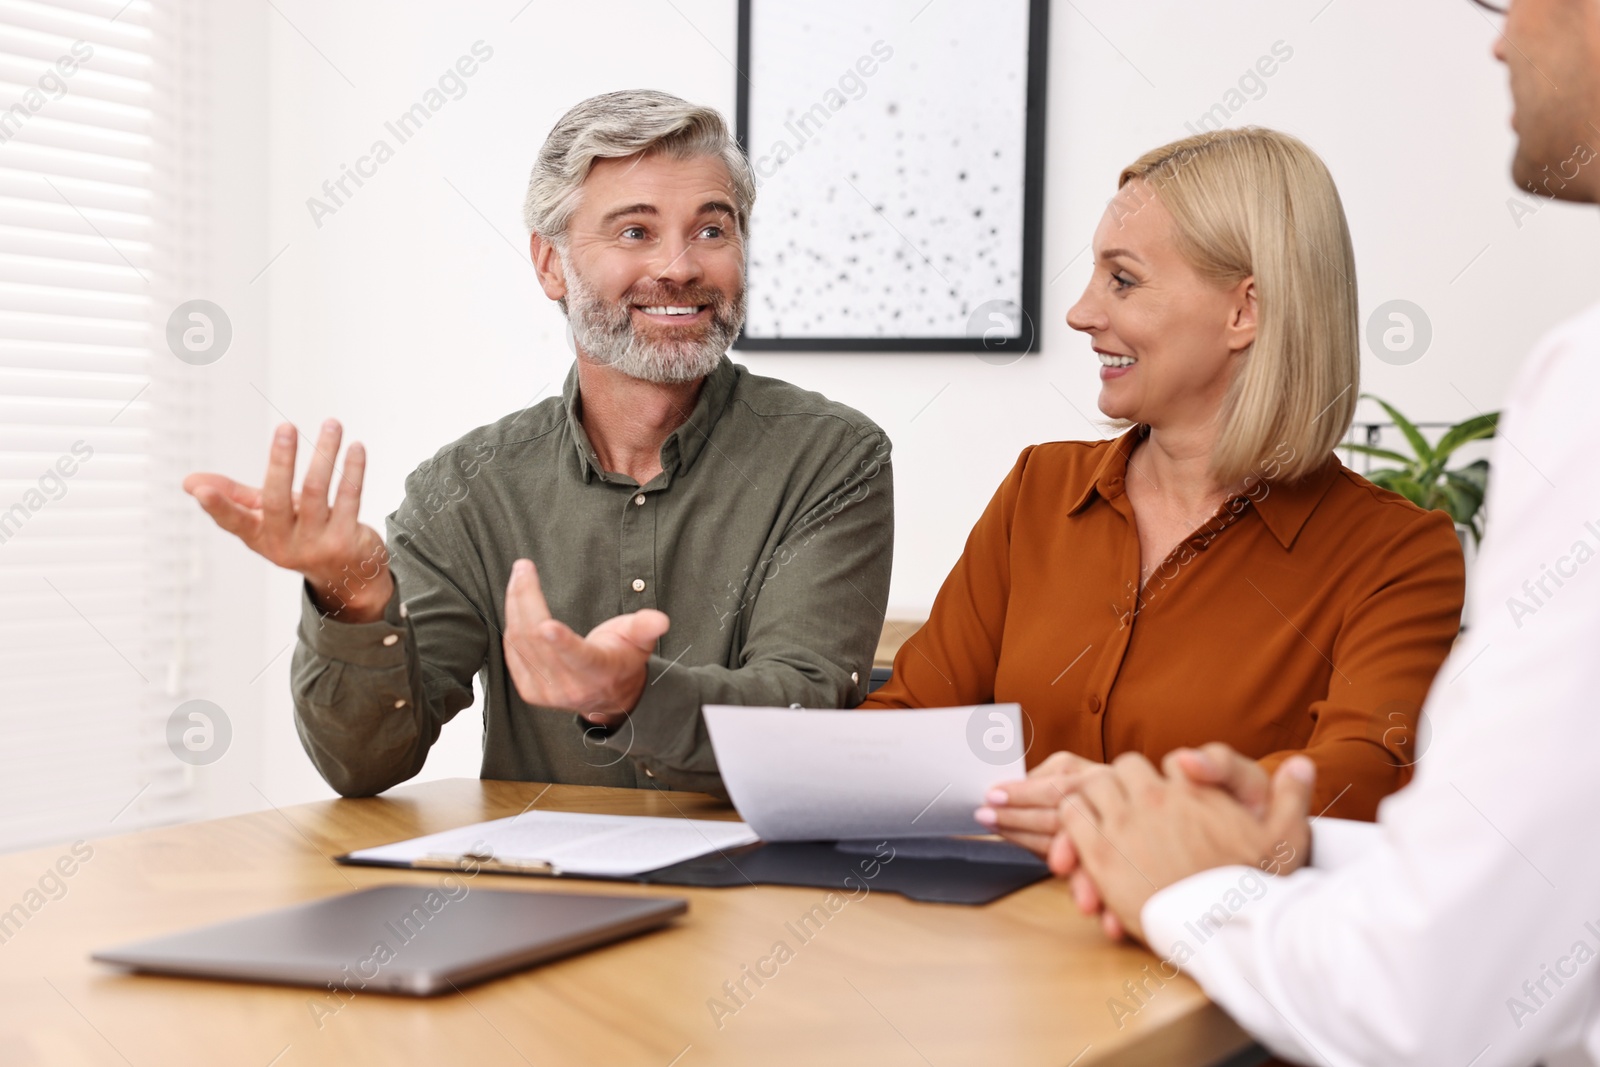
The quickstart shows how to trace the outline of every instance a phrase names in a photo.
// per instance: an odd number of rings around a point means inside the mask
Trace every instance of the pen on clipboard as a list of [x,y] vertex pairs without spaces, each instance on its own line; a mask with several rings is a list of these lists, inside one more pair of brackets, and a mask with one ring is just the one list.
[[494,873],[533,873],[560,876],[563,872],[558,866],[547,860],[535,858],[497,858],[487,851],[481,852],[470,850],[460,854],[444,853],[429,853],[413,861],[411,865],[416,868],[458,871],[479,870]]

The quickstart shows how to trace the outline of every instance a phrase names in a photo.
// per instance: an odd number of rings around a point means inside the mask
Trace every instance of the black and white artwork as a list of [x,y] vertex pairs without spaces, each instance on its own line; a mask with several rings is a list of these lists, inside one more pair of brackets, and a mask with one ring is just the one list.
[[738,126],[759,190],[748,245],[748,317],[738,348],[749,350],[859,350],[1028,352],[1036,343],[1042,212],[1046,0],[989,0],[976,19],[972,5],[941,0],[741,0]]

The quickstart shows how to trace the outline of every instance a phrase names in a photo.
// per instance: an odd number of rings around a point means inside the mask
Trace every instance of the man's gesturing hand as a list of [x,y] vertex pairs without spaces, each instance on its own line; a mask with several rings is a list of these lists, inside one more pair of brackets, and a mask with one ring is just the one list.
[[645,686],[646,664],[660,637],[670,628],[668,616],[651,608],[611,618],[581,638],[564,624],[552,618],[533,562],[522,559],[515,561],[507,590],[503,642],[507,666],[520,697],[531,705],[575,710],[594,723],[611,727],[621,722],[636,704]]
[[247,547],[278,566],[301,573],[310,581],[319,607],[345,622],[364,622],[379,619],[393,591],[386,547],[379,533],[357,520],[365,462],[364,447],[352,442],[346,454],[344,472],[330,508],[329,487],[342,435],[340,423],[330,419],[325,423],[299,493],[292,493],[297,433],[287,422],[276,429],[263,485],[259,490],[214,473],[193,473],[185,478],[183,486],[222,529],[239,537]]
[[1233,864],[1253,865],[1273,874],[1288,872],[1305,861],[1310,846],[1309,807],[1315,775],[1314,765],[1304,756],[1289,757],[1271,778],[1262,809],[1253,810],[1216,786],[1194,784],[1186,775],[1164,776],[1140,755],[1125,755],[1114,761],[1113,774],[1096,778],[1061,804],[1062,831],[1051,851],[1052,867],[1065,866],[1068,859],[1093,882],[1100,899],[1126,930],[1141,938],[1140,913],[1144,904],[1155,892],[1200,871]]

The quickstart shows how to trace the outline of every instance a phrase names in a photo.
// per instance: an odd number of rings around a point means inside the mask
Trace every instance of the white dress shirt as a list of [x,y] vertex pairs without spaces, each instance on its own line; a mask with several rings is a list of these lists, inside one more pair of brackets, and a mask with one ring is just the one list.
[[1468,630],[1438,674],[1425,706],[1416,778],[1382,803],[1376,824],[1315,820],[1311,866],[1286,877],[1266,877],[1247,867],[1216,868],[1169,887],[1148,900],[1141,917],[1153,951],[1190,973],[1242,1026],[1284,1059],[1334,1066],[1424,1064],[1454,1067],[1600,1062],[1600,618],[1600,312],[1599,305],[1549,334],[1518,374],[1493,450],[1487,534],[1474,571]]

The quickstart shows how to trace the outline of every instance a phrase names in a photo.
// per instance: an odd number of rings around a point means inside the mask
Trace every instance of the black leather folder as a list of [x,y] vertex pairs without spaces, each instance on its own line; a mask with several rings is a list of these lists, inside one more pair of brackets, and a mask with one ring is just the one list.
[[896,893],[920,902],[971,905],[984,905],[1050,876],[1047,866],[1028,851],[1004,841],[964,838],[915,838],[881,841],[761,843],[722,853],[716,852],[638,876],[635,880],[654,884],[720,887],[759,884],[826,888],[857,897],[865,890]]

